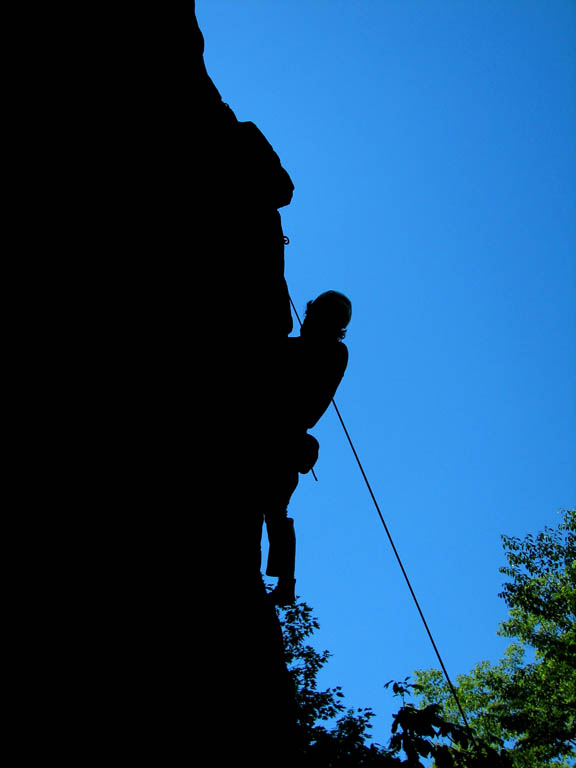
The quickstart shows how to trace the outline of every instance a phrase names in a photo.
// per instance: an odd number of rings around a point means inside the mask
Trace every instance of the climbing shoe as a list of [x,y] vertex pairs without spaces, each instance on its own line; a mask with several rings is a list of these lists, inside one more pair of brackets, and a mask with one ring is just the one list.
[[286,580],[279,581],[276,587],[268,595],[273,604],[281,607],[285,607],[294,604],[296,600],[295,591],[296,579],[284,579]]

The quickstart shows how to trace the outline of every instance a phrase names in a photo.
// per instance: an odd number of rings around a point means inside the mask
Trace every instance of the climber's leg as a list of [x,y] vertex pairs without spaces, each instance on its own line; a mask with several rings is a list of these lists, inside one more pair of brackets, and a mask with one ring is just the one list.
[[294,522],[292,518],[284,517],[277,526],[270,543],[270,551],[266,574],[278,576],[278,582],[276,587],[270,595],[274,603],[278,605],[287,605],[295,603],[295,580],[294,576],[295,570],[295,559],[296,541],[294,527]]
[[294,576],[295,560],[295,537],[293,519],[286,517],[286,513],[283,515],[278,515],[276,519],[270,519],[269,514],[266,518],[266,523],[269,542],[269,551],[266,570],[266,575],[278,577],[289,575]]

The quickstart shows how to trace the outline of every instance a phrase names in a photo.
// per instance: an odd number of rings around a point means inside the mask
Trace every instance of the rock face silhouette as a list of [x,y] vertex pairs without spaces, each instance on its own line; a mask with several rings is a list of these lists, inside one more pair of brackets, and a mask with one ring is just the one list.
[[201,396],[193,395],[199,414],[201,437],[200,464],[203,484],[212,479],[198,516],[210,518],[212,561],[205,577],[218,586],[210,604],[217,609],[211,625],[219,628],[211,649],[221,682],[213,708],[222,704],[221,692],[231,690],[238,743],[250,744],[250,755],[277,763],[291,754],[294,720],[292,693],[284,663],[281,633],[274,608],[266,597],[261,575],[260,540],[264,513],[278,493],[279,468],[282,463],[286,431],[282,399],[284,346],[293,325],[284,273],[284,238],[278,209],[290,203],[294,186],[273,148],[254,123],[238,121],[208,76],[202,61],[203,39],[197,27],[195,32],[198,85],[194,98],[200,137],[196,142],[199,173],[194,176],[202,213],[197,219],[202,247],[193,264],[199,279],[193,298],[203,306],[192,349],[201,347],[200,364],[193,351]]
[[278,765],[292,745],[293,702],[283,659],[281,634],[273,607],[266,599],[260,568],[260,530],[282,447],[282,414],[278,404],[280,346],[292,325],[284,274],[284,246],[279,209],[290,202],[293,185],[272,147],[254,124],[238,122],[205,71],[202,36],[193,9],[81,10],[65,26],[54,20],[30,98],[37,135],[22,160],[27,182],[21,184],[26,224],[20,278],[14,282],[24,335],[22,384],[25,400],[18,446],[23,458],[22,604],[32,619],[28,660],[46,716],[46,735],[62,762],[175,765],[196,756],[208,765],[248,757],[252,766],[266,760]]

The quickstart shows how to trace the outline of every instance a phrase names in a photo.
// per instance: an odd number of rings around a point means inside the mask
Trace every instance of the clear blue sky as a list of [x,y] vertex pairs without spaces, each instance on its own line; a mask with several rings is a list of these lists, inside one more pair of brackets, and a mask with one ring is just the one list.
[[[296,186],[293,203],[281,212],[287,236],[286,275],[297,308],[325,289],[339,289],[351,297],[355,311],[348,335],[350,367],[336,397],[443,657],[453,678],[483,659],[497,660],[506,643],[495,634],[506,613],[500,592],[501,533],[522,536],[558,522],[558,511],[576,502],[576,1],[562,0],[197,0],[197,16],[205,37],[207,70],[239,119],[255,121],[276,149]],[[334,653],[320,681],[324,685],[342,685],[349,705],[375,708],[374,739],[385,744],[396,703],[382,685],[437,662],[335,414],[331,410],[314,431],[321,444],[317,483],[304,476],[290,506],[298,537],[297,592],[313,607],[322,625],[315,644]]]

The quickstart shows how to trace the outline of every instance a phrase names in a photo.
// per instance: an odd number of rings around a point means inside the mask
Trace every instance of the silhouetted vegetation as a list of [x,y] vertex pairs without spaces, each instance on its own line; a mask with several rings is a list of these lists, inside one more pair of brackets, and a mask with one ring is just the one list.
[[[567,768],[575,765],[576,743],[576,512],[568,509],[556,529],[546,528],[535,536],[529,535],[522,539],[503,535],[507,564],[499,570],[511,580],[505,583],[501,595],[509,609],[509,616],[497,632],[513,640],[499,663],[479,662],[470,673],[457,677],[457,691],[476,733],[493,746],[506,746],[513,765],[519,768],[535,768],[552,765]],[[442,716],[449,718],[456,716],[456,709],[440,670],[426,670],[415,673],[421,703],[439,703]]]
[[[440,670],[417,671],[416,682],[386,682],[402,703],[392,722],[390,739],[386,747],[370,742],[372,712],[371,708],[346,708],[341,687],[319,690],[316,677],[331,655],[328,651],[318,651],[307,642],[319,625],[309,606],[301,600],[280,612],[287,661],[297,701],[297,747],[301,765],[328,768],[360,766],[424,766],[423,760],[440,768],[463,768],[573,766],[576,742],[576,639],[575,635],[576,579],[575,511],[567,511],[558,527],[523,539],[503,536],[508,565],[500,569],[509,579],[501,594],[511,611],[498,633],[516,639],[498,664],[481,663],[468,675],[458,676],[457,691],[473,730],[473,735],[460,724],[456,705]],[[535,659],[529,663],[524,659],[531,648]],[[413,695],[417,696],[418,706],[408,700]]]
[[297,706],[297,746],[298,764],[312,768],[350,768],[376,766],[390,768],[404,766],[408,768],[424,767],[423,759],[433,758],[438,768],[505,768],[510,765],[505,754],[500,754],[489,745],[472,742],[465,728],[449,721],[442,716],[439,705],[433,704],[418,708],[405,700],[415,686],[406,680],[402,683],[390,681],[385,687],[392,686],[393,694],[401,698],[402,705],[394,716],[391,737],[386,747],[371,742],[369,733],[374,712],[369,708],[347,708],[343,702],[344,694],[339,686],[320,690],[317,684],[317,674],[331,657],[329,651],[319,651],[307,642],[319,625],[309,605],[299,600],[293,605],[280,611],[287,662],[294,689]]

